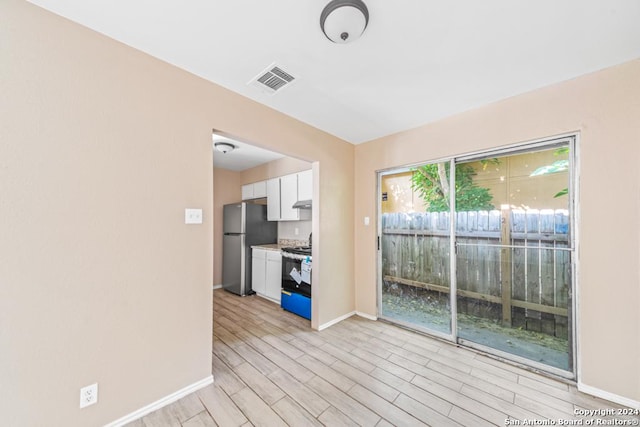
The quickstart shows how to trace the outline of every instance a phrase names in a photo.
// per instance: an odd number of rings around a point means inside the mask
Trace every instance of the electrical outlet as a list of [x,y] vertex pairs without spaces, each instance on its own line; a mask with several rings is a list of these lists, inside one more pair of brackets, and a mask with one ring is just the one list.
[[98,384],[94,382],[94,384],[81,388],[80,393],[80,409],[90,405],[97,403],[98,399]]
[[299,235],[299,228],[295,227],[294,229],[294,233],[296,236]]

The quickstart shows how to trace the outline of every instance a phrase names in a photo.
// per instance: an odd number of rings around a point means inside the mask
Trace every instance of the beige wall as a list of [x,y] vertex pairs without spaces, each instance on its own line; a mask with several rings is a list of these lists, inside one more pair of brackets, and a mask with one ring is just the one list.
[[356,146],[356,221],[355,236],[358,259],[356,266],[356,310],[375,315],[376,311],[376,227],[363,225],[362,217],[376,217],[376,170],[516,143],[576,131],[580,131],[579,160],[580,165],[579,250],[578,306],[580,351],[579,356],[580,381],[587,385],[640,402],[640,317],[638,308],[640,301],[640,167],[640,127],[637,122],[640,115],[640,59],[629,63],[496,103],[422,127]]
[[214,209],[214,216],[213,239],[214,243],[213,256],[213,285],[220,285],[222,282],[222,271],[223,205],[237,202],[241,200],[241,173],[221,168],[214,168],[213,173]]
[[246,184],[265,180],[311,169],[311,162],[290,157],[284,157],[241,172],[241,178],[242,184]]
[[[324,323],[353,310],[353,185],[354,147],[327,134],[22,1],[0,1],[0,94],[0,350],[0,412],[3,424],[27,426],[57,425],[74,426],[103,425],[211,375],[211,301],[214,201],[211,130],[215,128],[261,144],[276,151],[317,162],[315,169],[329,178],[316,184],[319,208],[316,269],[319,288],[314,305],[319,323]],[[79,388],[95,382],[100,383],[99,404],[79,410]],[[186,206],[204,208],[204,224],[186,226],[183,218]]]

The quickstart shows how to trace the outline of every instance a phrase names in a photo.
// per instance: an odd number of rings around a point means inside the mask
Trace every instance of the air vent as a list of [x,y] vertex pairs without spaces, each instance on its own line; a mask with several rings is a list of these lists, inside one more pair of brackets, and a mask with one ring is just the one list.
[[283,68],[275,64],[272,64],[259,74],[255,78],[248,82],[249,85],[259,88],[268,93],[273,94],[281,90],[295,81],[295,77],[289,73],[283,70]]

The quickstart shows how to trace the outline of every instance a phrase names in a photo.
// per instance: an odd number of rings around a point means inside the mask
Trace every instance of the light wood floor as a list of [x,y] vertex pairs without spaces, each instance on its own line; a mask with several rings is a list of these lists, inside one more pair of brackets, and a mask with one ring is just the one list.
[[255,296],[241,298],[217,289],[214,294],[213,384],[129,425],[133,427],[176,426],[349,426],[355,425],[372,426],[476,426],[505,425],[508,418],[520,420],[573,420],[575,409],[620,408],[614,404],[579,393],[575,387],[495,360],[482,355],[381,322],[375,322],[354,316],[321,332],[310,330],[310,322],[282,310],[275,304]]

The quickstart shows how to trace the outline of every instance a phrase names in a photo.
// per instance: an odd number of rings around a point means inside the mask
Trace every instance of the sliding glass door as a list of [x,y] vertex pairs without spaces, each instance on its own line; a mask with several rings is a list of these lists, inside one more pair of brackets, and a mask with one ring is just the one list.
[[509,152],[491,157],[483,157],[457,162],[457,168],[472,168],[475,172],[474,185],[488,189],[492,196],[493,209],[484,212],[466,211],[457,207],[456,243],[457,311],[458,339],[465,344],[524,359],[534,366],[541,365],[552,369],[573,372],[573,354],[571,342],[571,301],[572,293],[570,189],[570,140],[554,144]]
[[413,327],[450,338],[452,333],[451,324],[452,317],[450,291],[450,253],[451,245],[448,203],[444,197],[440,197],[438,210],[427,212],[420,191],[415,191],[419,186],[440,173],[445,174],[449,169],[450,162],[443,162],[423,165],[417,169],[396,171],[380,176],[381,201],[381,223],[380,250],[382,271],[379,298],[379,307],[381,316],[401,324]]
[[574,372],[573,329],[573,199],[574,141],[572,137],[447,160],[380,174],[380,269],[379,316],[385,319],[567,377],[572,377]]

